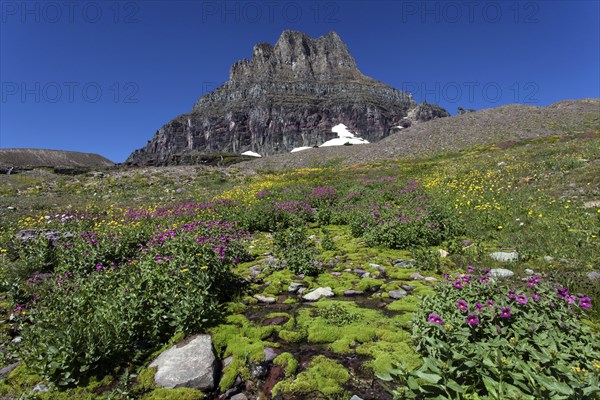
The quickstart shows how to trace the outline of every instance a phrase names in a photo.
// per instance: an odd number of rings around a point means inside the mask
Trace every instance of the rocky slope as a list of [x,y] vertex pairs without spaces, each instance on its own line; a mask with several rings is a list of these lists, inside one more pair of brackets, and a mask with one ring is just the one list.
[[114,165],[112,161],[97,154],[57,150],[17,148],[0,149],[0,168],[4,169],[17,168],[50,167],[109,167]]
[[264,155],[288,152],[297,147],[318,145],[336,136],[330,129],[341,122],[370,142],[376,142],[390,135],[398,125],[405,126],[431,118],[449,115],[445,110],[433,109],[427,104],[423,110],[416,110],[417,105],[410,95],[363,75],[340,37],[334,31],[316,39],[298,31],[284,31],[275,45],[264,43],[254,46],[252,59],[238,61],[231,67],[229,80],[215,91],[200,98],[189,113],[175,118],[160,129],[146,146],[132,153],[126,163],[163,165],[181,163],[182,157],[191,152],[210,153],[241,153],[249,150]]
[[322,165],[349,165],[417,156],[428,154],[466,150],[473,146],[555,135],[562,135],[571,133],[600,134],[600,99],[567,100],[544,107],[514,104],[467,113],[453,117],[436,119],[417,124],[389,136],[377,143],[313,149],[291,154],[280,154],[239,164],[238,167],[254,170],[301,168]]

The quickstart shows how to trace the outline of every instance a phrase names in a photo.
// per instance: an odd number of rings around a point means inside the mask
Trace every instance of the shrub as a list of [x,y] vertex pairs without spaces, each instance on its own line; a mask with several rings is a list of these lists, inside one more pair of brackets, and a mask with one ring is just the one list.
[[578,319],[591,307],[589,297],[571,295],[567,288],[553,285],[537,276],[528,279],[527,284],[513,285],[501,282],[492,282],[486,275],[480,276],[469,273],[457,277],[439,286],[435,297],[427,297],[414,317],[413,336],[417,350],[424,356],[424,364],[419,370],[398,378],[409,386],[403,390],[407,398],[422,397],[467,398],[476,394],[494,399],[519,398],[585,399],[592,398],[600,392],[600,338]]
[[286,267],[296,274],[315,275],[319,273],[320,268],[316,265],[316,261],[315,257],[318,252],[315,245],[308,238],[307,231],[303,224],[296,227],[292,227],[285,230],[276,232],[274,236],[274,247],[276,254],[285,260]]

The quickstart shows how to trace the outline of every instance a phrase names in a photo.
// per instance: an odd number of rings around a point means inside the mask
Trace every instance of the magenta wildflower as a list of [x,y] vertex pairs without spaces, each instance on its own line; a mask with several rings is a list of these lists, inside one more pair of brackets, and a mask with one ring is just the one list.
[[478,302],[476,302],[475,307],[476,311],[479,313],[481,313],[483,309],[484,305]]
[[573,295],[568,295],[570,296],[566,296],[565,299],[566,300],[568,304],[575,304],[576,300],[576,297]]
[[516,301],[522,305],[527,304],[528,300],[527,296],[522,294],[521,294],[516,297]]
[[502,307],[500,311],[500,317],[505,318],[509,318],[512,316],[511,312],[510,307]]
[[592,308],[591,307],[591,298],[590,298],[586,296],[581,298],[580,297],[579,306],[586,309]]
[[102,263],[97,263],[95,267],[97,271],[98,270],[101,270],[103,266],[102,267]]
[[488,283],[489,281],[487,277],[483,276],[481,278],[480,276],[480,281],[483,283]]
[[457,280],[453,282],[453,286],[458,289],[462,289],[463,288],[462,281],[458,280]]
[[540,298],[539,294],[535,293],[532,296],[533,301],[535,302],[539,302]]
[[487,300],[486,304],[491,307],[493,307],[495,303],[494,302],[494,301],[490,299],[491,300]]
[[567,299],[568,295],[569,297],[569,292],[568,288],[564,287],[563,287],[558,290],[557,296],[562,299]]
[[470,277],[469,275],[465,275],[461,278],[463,282],[468,283],[470,282]]
[[443,321],[439,315],[432,313],[430,313],[428,317],[428,322],[440,325],[443,325]]
[[473,266],[469,265],[467,268],[467,272],[470,274],[474,273],[475,270]]
[[514,291],[509,291],[508,296],[511,299],[515,299],[516,295]]
[[478,314],[469,314],[466,318],[466,323],[470,325],[474,326],[479,324],[479,319],[477,315]]
[[467,311],[468,310],[468,306],[467,302],[461,299],[459,299],[456,306],[459,310],[463,311]]

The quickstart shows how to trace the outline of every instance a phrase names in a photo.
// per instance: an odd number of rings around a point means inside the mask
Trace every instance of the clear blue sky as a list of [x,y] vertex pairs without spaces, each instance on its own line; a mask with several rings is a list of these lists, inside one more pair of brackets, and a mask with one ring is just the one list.
[[345,41],[363,73],[397,88],[412,92],[416,100],[440,104],[455,115],[457,107],[481,109],[509,103],[525,103],[544,106],[560,100],[600,96],[600,6],[598,1],[370,1],[147,1],[0,1],[0,147],[27,147],[60,149],[99,153],[117,162],[123,161],[134,150],[144,145],[161,126],[177,115],[189,112],[197,99],[227,80],[231,64],[242,58],[250,58],[253,45],[260,42],[275,42],[284,29],[296,29],[316,37],[335,30]]

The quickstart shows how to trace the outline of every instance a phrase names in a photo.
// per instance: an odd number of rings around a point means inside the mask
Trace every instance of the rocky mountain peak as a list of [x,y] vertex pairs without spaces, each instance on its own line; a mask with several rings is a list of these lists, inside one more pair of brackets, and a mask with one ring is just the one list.
[[[409,126],[409,111],[418,106],[410,95],[362,74],[344,42],[337,33],[331,32],[315,39],[300,31],[285,30],[275,44],[259,43],[253,47],[251,60],[243,59],[234,63],[230,70],[230,79],[216,90],[201,97],[190,112],[175,118],[160,129],[146,146],[133,152],[128,159],[127,163],[161,165],[182,163],[194,158],[189,155],[212,153],[242,153],[250,151],[262,155],[288,152],[295,148],[318,146],[335,137],[332,127],[342,124],[369,143],[379,141],[402,127]],[[415,122],[445,114],[420,110]]]
[[274,46],[268,43],[260,43],[254,46],[251,60],[244,59],[235,63],[230,70],[230,83],[245,83],[265,80],[278,81],[311,80],[322,81],[328,81],[346,79],[368,79],[358,71],[355,60],[337,33],[331,32],[316,39],[312,38],[306,34],[298,31],[286,30],[281,35]]

